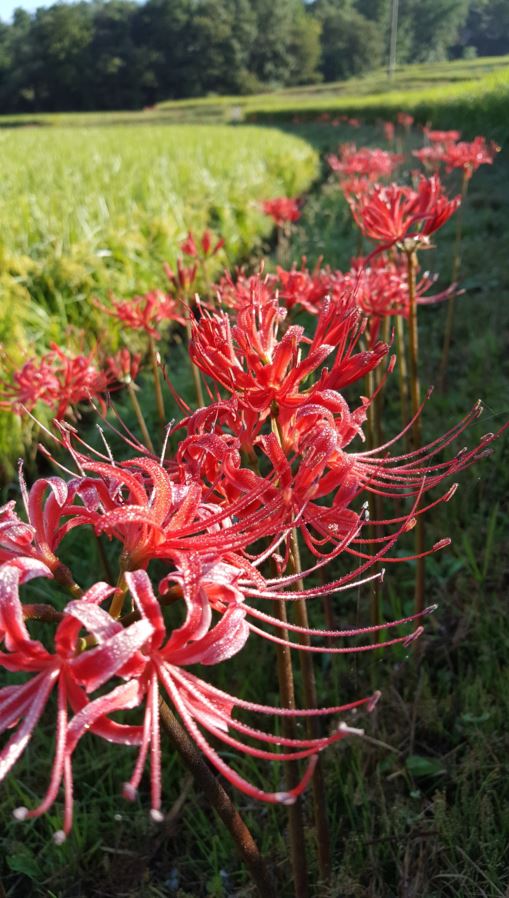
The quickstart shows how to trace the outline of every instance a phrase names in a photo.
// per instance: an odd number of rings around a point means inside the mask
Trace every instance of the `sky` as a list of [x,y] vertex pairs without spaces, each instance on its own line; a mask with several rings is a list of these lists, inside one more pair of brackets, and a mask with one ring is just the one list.
[[13,12],[18,6],[30,12],[41,6],[50,6],[53,0],[0,0],[0,19],[5,22],[11,22]]

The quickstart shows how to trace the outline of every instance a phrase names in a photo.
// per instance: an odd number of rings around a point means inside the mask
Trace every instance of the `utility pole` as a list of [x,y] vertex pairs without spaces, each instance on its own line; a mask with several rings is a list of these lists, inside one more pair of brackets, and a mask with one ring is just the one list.
[[399,0],[391,0],[391,15],[390,38],[388,74],[389,79],[392,79],[395,71],[396,63],[397,36],[398,24],[398,10]]

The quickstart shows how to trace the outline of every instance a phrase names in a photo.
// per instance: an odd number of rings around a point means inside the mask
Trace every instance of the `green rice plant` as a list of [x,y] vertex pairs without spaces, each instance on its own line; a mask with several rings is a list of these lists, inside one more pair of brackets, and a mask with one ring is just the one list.
[[[131,295],[167,285],[162,263],[175,264],[179,245],[190,229],[200,233],[207,227],[225,238],[228,263],[233,265],[242,260],[271,229],[271,223],[260,209],[260,201],[271,196],[300,194],[309,187],[317,172],[317,155],[302,139],[276,131],[208,126],[137,128],[123,125],[115,128],[79,128],[15,129],[0,132],[3,173],[0,189],[0,330],[4,371],[47,349],[51,341],[69,343],[71,333],[84,329],[90,343],[100,335],[102,342],[117,342],[118,329],[90,304],[93,296]],[[11,471],[10,461],[22,450],[19,422],[13,427],[11,415],[0,415],[0,454],[4,461],[3,477]],[[213,259],[217,271],[225,258]]]

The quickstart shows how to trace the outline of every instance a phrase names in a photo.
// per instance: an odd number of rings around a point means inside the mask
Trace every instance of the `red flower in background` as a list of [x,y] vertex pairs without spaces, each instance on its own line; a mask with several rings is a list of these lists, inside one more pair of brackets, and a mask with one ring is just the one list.
[[459,196],[449,200],[445,194],[439,178],[434,175],[428,179],[422,176],[419,181],[417,189],[392,183],[388,186],[375,185],[370,192],[357,198],[349,197],[348,200],[356,222],[364,235],[382,244],[379,251],[408,240],[423,244],[427,244],[429,236],[442,227],[454,213],[462,201]]
[[294,222],[298,221],[301,215],[298,202],[297,200],[287,197],[281,197],[263,201],[262,206],[263,212],[268,216],[272,217],[278,227],[280,227],[289,222]]
[[79,403],[93,399],[100,399],[107,388],[107,379],[105,374],[97,368],[94,351],[87,355],[69,355],[55,344],[51,344],[51,351],[43,356],[39,361],[31,360],[12,374],[12,381],[3,381],[2,385],[4,398],[0,405],[22,415],[25,410],[32,411],[39,401],[50,407],[53,415],[58,421],[73,413]]
[[403,112],[399,112],[397,115],[397,123],[406,129],[410,129],[414,122],[414,118],[411,114]]
[[443,151],[443,159],[447,171],[451,171],[458,168],[463,170],[466,178],[470,179],[475,171],[483,164],[493,164],[496,154],[500,151],[500,147],[493,142],[488,143],[484,137],[478,136],[472,142],[461,141],[457,143],[448,144]]
[[383,124],[384,135],[388,143],[392,143],[394,141],[395,131],[395,126],[393,122],[389,121],[385,121]]
[[105,372],[109,382],[110,389],[117,384],[123,384],[131,382],[135,380],[139,372],[141,365],[142,357],[140,353],[131,353],[125,346],[114,355],[107,357],[105,361]]
[[445,144],[459,140],[461,136],[461,132],[457,130],[435,130],[424,127],[423,132],[430,142],[435,143]]
[[331,154],[327,156],[327,160],[332,170],[338,174],[342,181],[357,178],[373,182],[380,178],[389,176],[403,160],[403,156],[378,148],[363,147],[358,150],[354,142],[341,145],[337,156]]
[[215,255],[224,247],[225,243],[224,239],[218,239],[214,244],[213,236],[209,230],[205,230],[202,235],[199,241],[199,245],[197,245],[193,234],[190,230],[180,247],[181,251],[192,258],[201,258],[206,259]]
[[179,305],[177,300],[160,290],[154,290],[142,295],[136,295],[128,300],[119,300],[112,297],[111,306],[105,306],[97,300],[93,300],[95,306],[105,313],[119,321],[125,327],[135,330],[141,330],[157,340],[161,337],[159,325],[165,322],[174,321],[183,324],[185,320],[179,312]]

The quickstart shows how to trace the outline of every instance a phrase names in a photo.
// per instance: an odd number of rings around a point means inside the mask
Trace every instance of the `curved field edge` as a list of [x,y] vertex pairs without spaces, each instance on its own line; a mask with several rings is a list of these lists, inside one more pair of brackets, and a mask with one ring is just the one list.
[[[217,266],[238,264],[271,231],[272,223],[261,212],[259,200],[280,195],[299,195],[309,187],[318,173],[318,156],[308,142],[277,130],[219,126],[148,126],[142,129],[121,126],[113,128],[79,128],[23,129],[0,132],[3,171],[0,186],[0,341],[5,369],[20,364],[35,353],[44,351],[52,340],[69,342],[69,330],[86,328],[88,339],[104,335],[105,326],[114,343],[116,330],[89,302],[94,296],[105,297],[111,292],[123,297],[166,285],[162,263],[175,264],[179,244],[190,230],[201,233],[206,227],[225,238],[227,254],[215,260]],[[20,429],[10,413],[0,413],[0,457],[4,463],[20,452]]]
[[417,123],[424,124],[431,121],[437,127],[457,127],[471,134],[488,129],[501,140],[508,135],[509,83],[509,68],[502,68],[497,73],[478,79],[437,86],[429,85],[414,89],[398,90],[362,95],[300,98],[298,103],[286,99],[275,102],[261,104],[246,113],[246,120],[252,122],[278,124],[297,121],[305,122],[328,113],[331,117],[342,115],[360,115],[366,123],[381,119],[393,119],[400,110],[412,113]]

